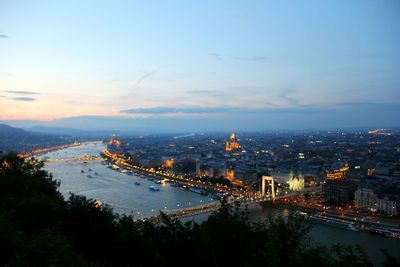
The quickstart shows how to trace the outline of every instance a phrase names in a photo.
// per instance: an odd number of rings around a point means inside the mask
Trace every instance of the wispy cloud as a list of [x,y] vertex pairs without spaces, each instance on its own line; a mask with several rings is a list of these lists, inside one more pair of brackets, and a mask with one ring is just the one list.
[[218,53],[209,53],[209,56],[215,60],[231,59],[232,60],[245,61],[252,62],[259,61],[263,61],[267,59],[265,56],[258,55],[248,56],[244,56],[226,55]]
[[167,107],[158,106],[160,107],[144,108],[135,108],[123,110],[120,111],[121,113],[143,115],[150,115],[154,116],[170,114],[192,115],[197,114],[235,114],[239,115],[248,114],[256,114],[279,113],[299,113],[297,112],[307,113],[314,112],[320,109],[316,107],[292,108],[256,108],[234,107],[219,107],[215,106],[205,107],[185,107],[181,108]]
[[0,38],[9,38],[9,36],[4,34],[0,34]]
[[243,57],[233,56],[232,58],[236,60],[245,61],[262,61],[266,60],[266,57],[262,56],[257,56]]
[[9,77],[13,76],[13,74],[12,73],[4,72],[0,72],[0,76]]
[[299,106],[299,100],[294,97],[293,96],[294,92],[295,94],[295,90],[293,89],[288,89],[279,93],[278,96],[279,97],[284,100],[289,104],[293,106]]
[[136,108],[124,110],[121,110],[122,113],[135,114],[141,114],[158,115],[175,113],[194,114],[220,113],[229,112],[234,110],[234,108],[224,107],[195,107],[183,108],[161,107],[154,107],[150,108]]
[[36,99],[31,97],[15,97],[10,99],[17,101],[22,101],[27,102],[36,101]]
[[158,68],[153,70],[146,73],[140,77],[139,78],[136,82],[134,87],[137,88],[142,82],[150,77],[160,71],[163,67],[158,67]]
[[209,53],[209,56],[216,60],[222,60],[223,57],[222,54],[216,53]]
[[11,94],[15,94],[30,95],[40,95],[40,93],[35,92],[31,91],[27,91],[13,90],[3,90],[2,92],[8,93]]
[[219,99],[226,99],[228,93],[223,91],[215,90],[190,90],[186,92],[188,93],[187,94],[192,97],[202,97],[204,96],[209,97],[213,97]]
[[301,116],[319,116],[324,113],[327,116],[333,113],[347,114],[363,110],[363,111],[380,110],[390,111],[396,113],[400,110],[400,103],[366,103],[339,103],[335,105],[325,106],[300,105],[295,107],[272,107],[258,108],[236,107],[232,107],[228,106],[224,107],[215,106],[205,107],[184,107],[180,108],[170,107],[161,107],[163,106],[148,108],[136,108],[121,110],[121,113],[141,115],[151,115],[148,117],[163,117],[163,115],[177,114],[189,116],[194,115],[225,115],[233,117],[254,116],[284,116],[291,114],[296,117]]

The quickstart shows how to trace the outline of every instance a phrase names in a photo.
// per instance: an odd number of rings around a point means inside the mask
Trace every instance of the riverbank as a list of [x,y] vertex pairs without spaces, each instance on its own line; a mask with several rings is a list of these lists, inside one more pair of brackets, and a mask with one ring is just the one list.
[[214,192],[224,194],[230,194],[236,196],[242,196],[245,192],[243,188],[239,188],[222,184],[203,181],[192,177],[191,178],[165,171],[159,170],[152,168],[146,168],[142,166],[137,166],[130,163],[124,157],[117,154],[104,149],[100,154],[107,159],[110,163],[110,165],[115,166],[114,169],[121,169],[121,171],[128,171],[136,173],[142,175],[153,177],[160,180],[167,179],[176,183],[181,183],[191,188],[195,187],[202,190],[209,192]]
[[352,231],[365,231],[370,233],[377,234],[393,239],[400,240],[400,227],[390,224],[383,222],[374,222],[367,220],[363,220],[358,218],[341,215],[336,214],[295,205],[291,203],[283,202],[279,202],[274,204],[270,203],[263,203],[262,206],[267,207],[271,207],[272,205],[276,208],[281,209],[287,209],[315,222],[329,225],[333,227],[337,227]]

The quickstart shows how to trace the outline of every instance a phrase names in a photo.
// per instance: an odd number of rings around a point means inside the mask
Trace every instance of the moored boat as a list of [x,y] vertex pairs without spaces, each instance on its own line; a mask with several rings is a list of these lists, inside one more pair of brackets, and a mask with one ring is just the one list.
[[329,225],[340,228],[353,231],[360,231],[355,223],[336,218],[324,216],[316,214],[314,215],[310,215],[308,218],[317,222]]

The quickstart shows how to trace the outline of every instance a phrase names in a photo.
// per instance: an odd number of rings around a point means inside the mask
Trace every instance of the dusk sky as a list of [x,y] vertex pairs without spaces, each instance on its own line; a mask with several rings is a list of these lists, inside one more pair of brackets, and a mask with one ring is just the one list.
[[0,0],[0,121],[20,126],[37,124],[68,127],[98,129],[109,127],[117,128],[191,131],[198,130],[250,130],[358,127],[382,127],[399,126],[400,98],[400,1],[336,1],[93,1],[30,1]]

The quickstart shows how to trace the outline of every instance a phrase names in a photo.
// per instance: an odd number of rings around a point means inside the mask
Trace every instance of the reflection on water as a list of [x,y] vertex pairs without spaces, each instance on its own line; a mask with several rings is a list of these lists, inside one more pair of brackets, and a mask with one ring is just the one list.
[[[177,188],[172,187],[168,184],[162,185],[156,185],[161,189],[158,192],[150,191],[148,187],[155,184],[151,181],[147,180],[134,175],[123,174],[108,168],[99,161],[94,160],[85,164],[81,161],[69,162],[49,162],[45,164],[45,169],[52,173],[55,179],[61,181],[60,190],[65,197],[68,197],[70,192],[83,195],[91,198],[99,200],[112,206],[116,212],[144,216],[154,214],[160,210],[182,208],[212,202],[212,196],[204,196]],[[62,159],[80,157],[84,155],[98,155],[100,151],[104,149],[105,145],[99,142],[92,142],[90,143],[85,143],[78,147],[73,147],[48,153],[42,156],[52,159]],[[140,182],[140,185],[136,185],[135,182]]]

